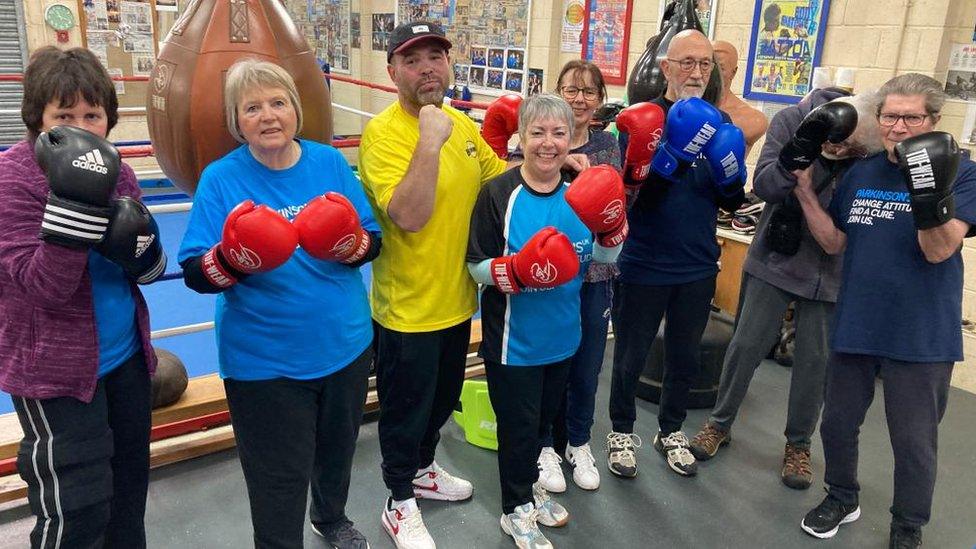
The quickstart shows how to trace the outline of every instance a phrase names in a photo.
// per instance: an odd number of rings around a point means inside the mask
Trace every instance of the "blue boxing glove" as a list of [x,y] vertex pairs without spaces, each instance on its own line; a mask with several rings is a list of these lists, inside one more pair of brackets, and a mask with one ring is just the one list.
[[745,163],[745,142],[743,132],[733,124],[723,122],[704,148],[704,155],[709,165],[716,187],[720,193],[726,196],[731,196],[740,190],[744,185],[747,173]]
[[658,174],[671,181],[678,181],[682,173],[681,167],[686,166],[695,160],[715,134],[722,123],[721,113],[714,106],[699,98],[693,97],[675,102],[668,112],[664,133],[653,159],[651,167]]

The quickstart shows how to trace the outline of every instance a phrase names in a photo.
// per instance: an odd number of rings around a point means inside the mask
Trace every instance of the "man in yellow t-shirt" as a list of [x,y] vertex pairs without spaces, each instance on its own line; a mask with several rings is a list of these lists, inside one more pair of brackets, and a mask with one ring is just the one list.
[[433,460],[440,429],[458,401],[462,385],[472,317],[477,308],[476,286],[466,270],[465,257],[471,213],[481,185],[504,171],[506,167],[479,134],[478,127],[462,113],[442,103],[452,72],[448,53],[451,45],[437,23],[414,22],[401,25],[390,36],[388,71],[398,90],[398,101],[379,114],[365,127],[360,148],[360,174],[384,236],[383,251],[373,265],[371,300],[376,337],[377,384],[381,406],[379,427],[384,481],[391,492],[381,516],[384,527],[399,548],[434,548],[434,543],[424,525],[414,497],[455,501],[471,497],[472,484],[447,473]]

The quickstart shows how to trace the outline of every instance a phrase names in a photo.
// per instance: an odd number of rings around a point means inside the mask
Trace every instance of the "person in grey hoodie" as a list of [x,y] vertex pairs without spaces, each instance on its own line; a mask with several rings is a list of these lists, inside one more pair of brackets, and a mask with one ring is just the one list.
[[[809,445],[822,408],[829,323],[839,289],[841,260],[824,252],[802,221],[802,212],[792,192],[797,180],[787,165],[797,161],[805,147],[810,153],[806,162],[813,164],[813,177],[822,204],[829,204],[836,180],[852,159],[880,150],[873,93],[853,97],[839,88],[816,89],[796,105],[784,109],[773,118],[755,171],[754,192],[770,204],[763,213],[744,265],[738,313],[734,335],[725,356],[716,405],[701,431],[691,440],[691,450],[698,460],[707,460],[732,439],[729,433],[756,369],[776,341],[779,327],[790,303],[795,301],[796,345],[785,430],[786,442],[781,479],[789,488],[807,489],[813,480]],[[855,107],[832,105],[808,117],[812,111],[832,101],[847,102]],[[842,126],[847,137],[827,141],[828,134]],[[821,136],[811,148],[810,133]],[[854,108],[858,114],[855,128]]]

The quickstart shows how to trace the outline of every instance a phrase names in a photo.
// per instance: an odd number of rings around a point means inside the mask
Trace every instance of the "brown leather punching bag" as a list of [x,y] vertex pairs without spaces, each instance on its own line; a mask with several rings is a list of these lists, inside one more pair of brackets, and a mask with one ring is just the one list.
[[192,195],[196,188],[201,172],[210,163],[239,145],[226,130],[223,99],[223,85],[228,68],[240,58],[251,57],[271,61],[284,67],[295,80],[303,107],[303,124],[302,137],[326,143],[332,140],[332,111],[330,94],[314,52],[291,20],[280,0],[190,0],[161,47],[157,62],[151,74],[147,105],[149,132],[159,166],[176,186]]

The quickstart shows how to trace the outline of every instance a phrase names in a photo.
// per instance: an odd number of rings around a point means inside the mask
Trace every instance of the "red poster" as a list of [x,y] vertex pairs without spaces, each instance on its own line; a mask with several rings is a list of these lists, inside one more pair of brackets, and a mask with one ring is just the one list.
[[626,84],[628,58],[627,54],[631,19],[632,0],[587,0],[586,9],[587,15],[584,21],[582,58],[592,62],[599,67],[607,84]]

